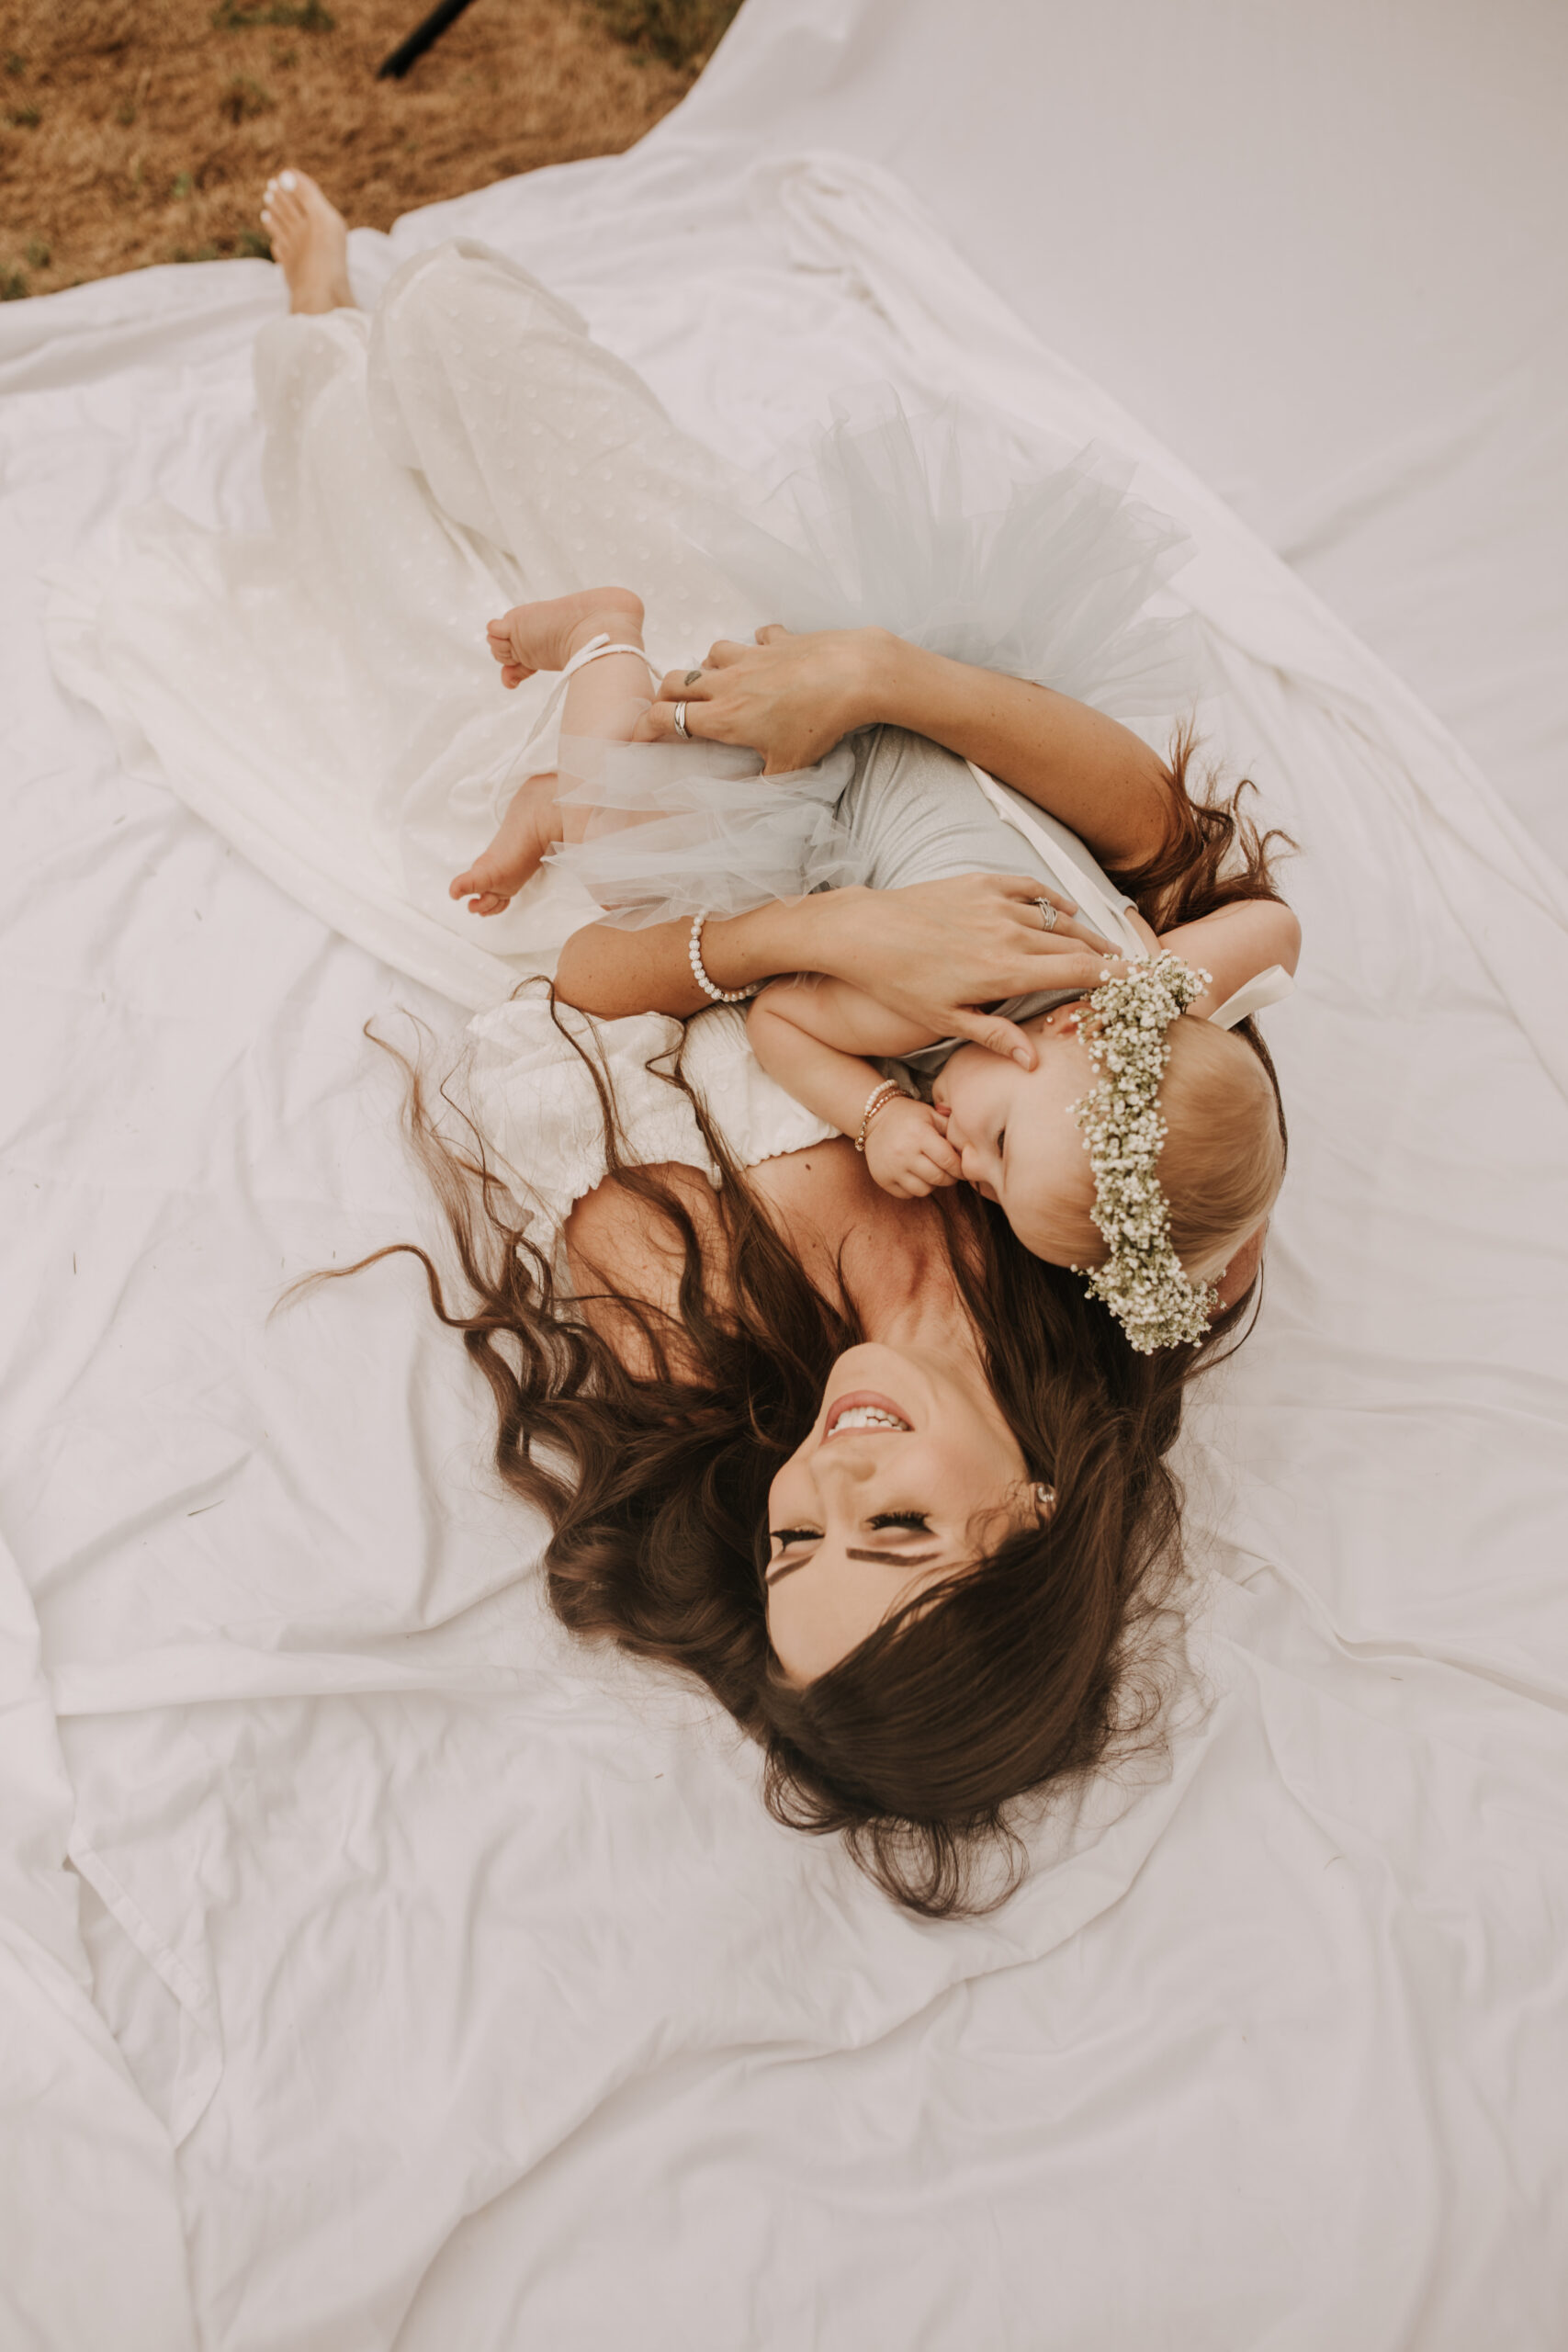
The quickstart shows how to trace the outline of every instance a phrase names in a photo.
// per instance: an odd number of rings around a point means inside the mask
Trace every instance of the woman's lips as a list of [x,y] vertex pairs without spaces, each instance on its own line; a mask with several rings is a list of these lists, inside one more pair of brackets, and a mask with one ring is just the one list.
[[885,1430],[890,1433],[909,1433],[913,1424],[900,1405],[879,1392],[859,1389],[833,1400],[824,1430],[823,1442],[839,1432],[847,1416],[853,1416],[849,1427],[852,1431]]

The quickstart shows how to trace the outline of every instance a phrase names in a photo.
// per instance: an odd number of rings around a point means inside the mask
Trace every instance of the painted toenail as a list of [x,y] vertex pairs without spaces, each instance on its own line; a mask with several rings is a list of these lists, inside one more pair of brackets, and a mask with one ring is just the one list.
[[282,174],[278,184],[285,189],[291,191],[297,187],[297,181],[296,175],[291,171],[286,171]]

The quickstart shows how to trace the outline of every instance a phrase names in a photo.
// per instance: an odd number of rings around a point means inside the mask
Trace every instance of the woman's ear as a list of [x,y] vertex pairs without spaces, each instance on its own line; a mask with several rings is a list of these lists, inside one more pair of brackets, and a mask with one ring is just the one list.
[[1032,1497],[1037,1515],[1042,1521],[1049,1518],[1055,1508],[1056,1495],[1055,1488],[1042,1482],[1035,1482],[1032,1487]]
[[1267,1217],[1235,1251],[1218,1281],[1219,1310],[1227,1309],[1244,1296],[1258,1274],[1261,1262],[1269,1221]]

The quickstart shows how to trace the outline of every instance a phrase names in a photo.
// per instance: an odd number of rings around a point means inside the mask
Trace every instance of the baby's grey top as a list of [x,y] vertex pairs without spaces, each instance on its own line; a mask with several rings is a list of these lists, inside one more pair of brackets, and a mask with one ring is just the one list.
[[[874,888],[890,888],[975,872],[1036,876],[1052,889],[1074,895],[1032,843],[1001,818],[978,788],[964,761],[926,739],[886,726],[855,739],[856,771],[837,807],[841,836],[836,845],[847,851],[856,880]],[[1059,838],[1116,905],[1131,903],[1106,877],[1080,842],[1047,813],[1003,786],[1002,790],[1051,838]],[[1081,988],[1044,991],[1010,1000],[996,1008],[1010,1020],[1023,1020],[1082,995]],[[913,1072],[928,1077],[942,1066],[959,1041],[946,1040],[904,1057]]]

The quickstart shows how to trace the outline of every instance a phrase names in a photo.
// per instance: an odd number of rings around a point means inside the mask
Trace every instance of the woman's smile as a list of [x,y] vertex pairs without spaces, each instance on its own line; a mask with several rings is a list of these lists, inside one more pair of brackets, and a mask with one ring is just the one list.
[[841,1432],[882,1430],[908,1434],[914,1424],[903,1408],[881,1394],[867,1390],[858,1390],[848,1393],[830,1405],[822,1436],[825,1443]]

